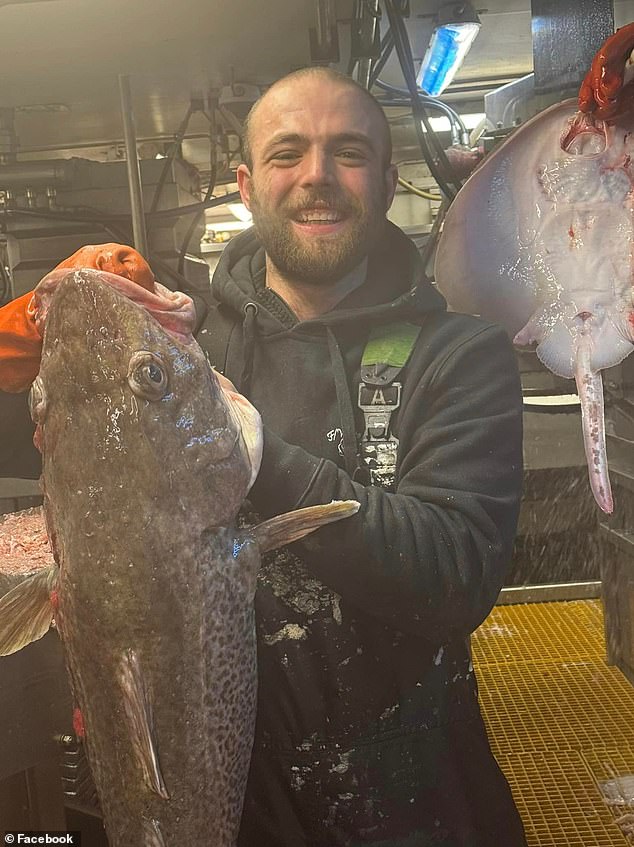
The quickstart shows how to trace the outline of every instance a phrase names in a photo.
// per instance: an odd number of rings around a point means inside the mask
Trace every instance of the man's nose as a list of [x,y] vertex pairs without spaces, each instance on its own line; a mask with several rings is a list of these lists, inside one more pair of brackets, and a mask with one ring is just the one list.
[[323,150],[315,149],[309,151],[304,158],[304,167],[302,173],[302,183],[305,185],[316,185],[333,184],[335,177],[334,162],[331,155]]

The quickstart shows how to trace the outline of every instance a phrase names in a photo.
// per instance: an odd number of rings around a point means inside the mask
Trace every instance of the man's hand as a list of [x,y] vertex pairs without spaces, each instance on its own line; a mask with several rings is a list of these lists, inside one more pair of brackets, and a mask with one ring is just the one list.
[[[41,334],[37,325],[33,294],[30,292],[0,308],[0,390],[12,393],[24,391],[31,385],[39,370],[42,342]],[[89,268],[107,272],[128,279],[151,293],[155,290],[154,275],[144,258],[134,248],[114,243],[85,246],[59,264],[56,269]]]
[[634,47],[634,22],[621,28],[606,40],[594,57],[591,67],[581,85],[578,98],[580,111],[591,114],[596,119],[611,123],[634,111],[634,61],[632,55]]

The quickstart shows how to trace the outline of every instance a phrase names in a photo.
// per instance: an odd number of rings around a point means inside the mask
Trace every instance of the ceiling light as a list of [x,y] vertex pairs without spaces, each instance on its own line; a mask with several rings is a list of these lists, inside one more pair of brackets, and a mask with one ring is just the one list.
[[481,25],[478,15],[471,2],[452,2],[445,4],[439,9],[434,30],[417,78],[418,85],[427,95],[438,96],[449,85],[460,67],[479,31]]

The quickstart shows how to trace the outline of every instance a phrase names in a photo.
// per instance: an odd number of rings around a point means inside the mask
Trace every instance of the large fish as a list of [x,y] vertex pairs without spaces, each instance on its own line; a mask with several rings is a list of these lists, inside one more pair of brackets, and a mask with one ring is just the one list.
[[438,285],[454,309],[479,315],[502,324],[520,346],[535,343],[538,357],[555,374],[576,380],[582,411],[584,442],[592,491],[601,509],[611,513],[613,506],[606,456],[601,370],[619,364],[634,348],[632,277],[634,237],[633,199],[634,171],[634,124],[631,113],[612,125],[579,112],[576,100],[555,105],[530,120],[494,151],[468,180],[449,209],[437,253],[435,274]]
[[43,456],[44,509],[56,564],[19,585],[0,601],[0,654],[12,652],[45,633],[54,619],[62,639],[79,713],[75,726],[83,732],[111,847],[233,847],[237,838],[253,736],[256,701],[256,663],[253,602],[260,553],[297,539],[323,524],[354,513],[359,503],[348,501],[300,510],[243,531],[235,528],[236,514],[258,470],[262,439],[259,415],[244,399],[222,388],[198,344],[180,334],[170,334],[147,311],[104,282],[99,271],[69,271],[35,294],[46,323],[41,367],[30,401]]

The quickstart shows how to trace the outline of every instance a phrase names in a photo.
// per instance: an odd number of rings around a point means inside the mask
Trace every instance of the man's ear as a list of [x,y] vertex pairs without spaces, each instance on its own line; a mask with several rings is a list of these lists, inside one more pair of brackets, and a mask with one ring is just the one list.
[[396,166],[391,164],[387,169],[385,173],[386,203],[387,203],[386,212],[388,211],[392,204],[394,197],[398,181],[398,170]]
[[247,164],[241,163],[238,167],[236,172],[238,188],[241,196],[242,201],[248,210],[251,211],[250,201],[251,191],[251,174]]

